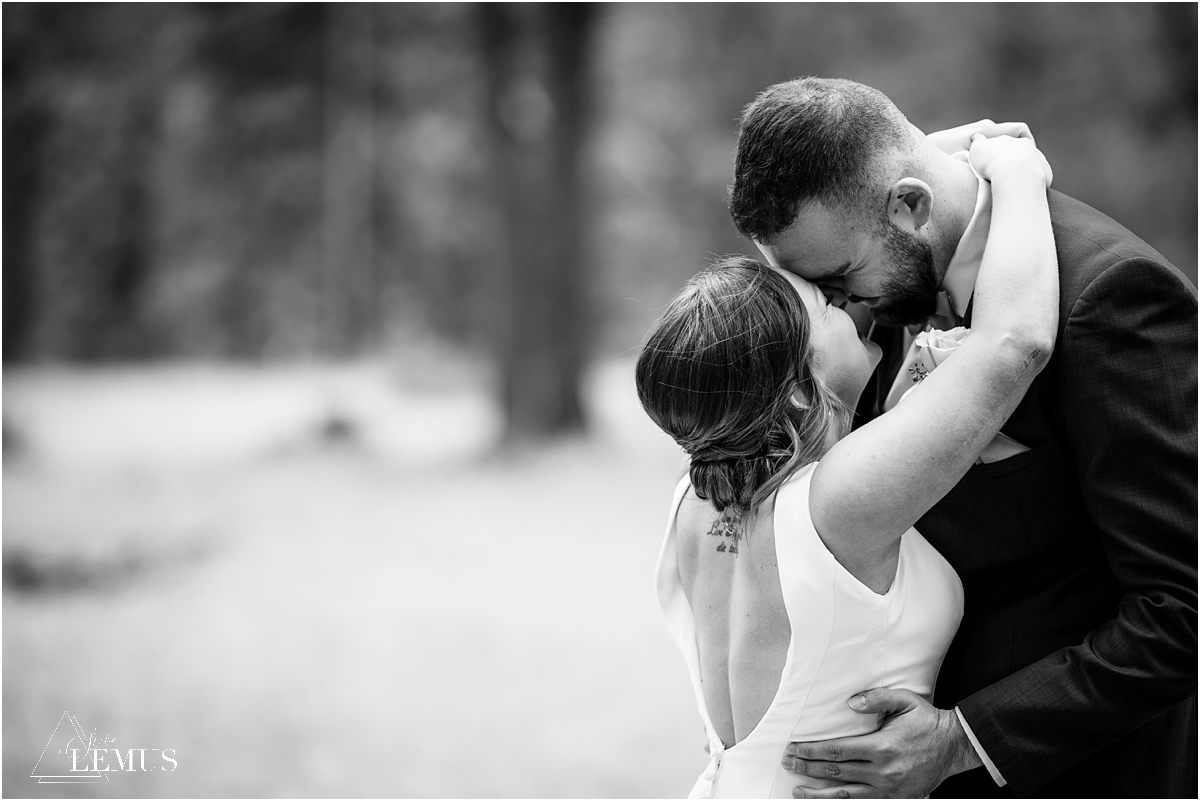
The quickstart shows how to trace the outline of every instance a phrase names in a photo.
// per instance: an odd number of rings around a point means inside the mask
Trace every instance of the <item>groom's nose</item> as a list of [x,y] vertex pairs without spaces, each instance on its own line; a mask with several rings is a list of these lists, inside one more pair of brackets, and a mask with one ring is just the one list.
[[830,304],[844,309],[847,304],[853,299],[848,297],[845,292],[840,289],[832,287],[825,286],[821,289]]

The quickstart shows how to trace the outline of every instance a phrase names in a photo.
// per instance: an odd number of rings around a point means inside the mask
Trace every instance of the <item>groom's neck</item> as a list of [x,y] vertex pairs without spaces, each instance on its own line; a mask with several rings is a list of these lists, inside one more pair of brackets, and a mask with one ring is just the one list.
[[937,241],[934,245],[935,265],[940,278],[944,278],[947,267],[974,213],[978,194],[978,179],[968,164],[937,151],[933,161],[932,175],[937,182],[934,186],[935,196],[935,213],[938,217],[937,226]]

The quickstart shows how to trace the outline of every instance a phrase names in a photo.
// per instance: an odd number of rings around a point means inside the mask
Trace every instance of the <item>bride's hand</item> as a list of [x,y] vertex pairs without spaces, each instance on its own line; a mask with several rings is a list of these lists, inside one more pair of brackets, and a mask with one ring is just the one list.
[[996,123],[989,119],[979,121],[940,131],[927,134],[927,140],[946,153],[952,154],[970,149],[972,138],[977,134],[989,137],[1007,136],[1035,141],[1028,125],[1022,122],[1010,122]]
[[997,176],[1013,171],[1036,172],[1043,178],[1047,187],[1052,184],[1053,176],[1052,169],[1042,153],[1035,146],[1032,138],[1017,138],[1005,135],[990,138],[976,133],[972,138],[969,154],[970,164],[981,177],[989,181],[994,181]]

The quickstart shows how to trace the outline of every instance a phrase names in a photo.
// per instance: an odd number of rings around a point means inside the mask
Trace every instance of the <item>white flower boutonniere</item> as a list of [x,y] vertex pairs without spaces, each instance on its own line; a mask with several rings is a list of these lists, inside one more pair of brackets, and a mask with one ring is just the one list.
[[962,326],[947,330],[934,329],[917,333],[905,365],[906,377],[909,383],[904,395],[919,383],[926,377],[965,341],[970,332],[969,328]]
[[[971,330],[965,327],[957,327],[949,330],[928,330],[916,335],[890,393],[885,408],[889,409],[905,399],[912,390],[963,344]],[[1026,446],[1002,433],[997,433],[994,439],[985,447],[975,464],[997,462],[1030,449]]]

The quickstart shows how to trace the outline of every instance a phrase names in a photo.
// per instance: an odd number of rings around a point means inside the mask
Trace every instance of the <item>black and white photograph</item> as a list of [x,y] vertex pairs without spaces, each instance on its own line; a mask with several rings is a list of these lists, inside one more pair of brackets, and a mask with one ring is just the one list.
[[2,796],[13,798],[1197,798],[1197,3],[91,3],[3,2],[3,351]]

